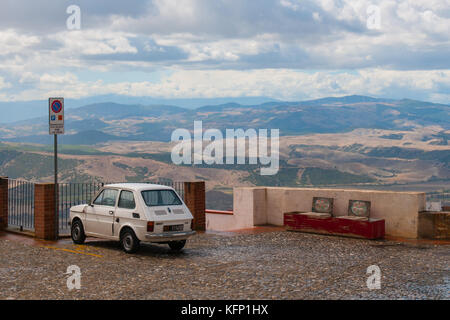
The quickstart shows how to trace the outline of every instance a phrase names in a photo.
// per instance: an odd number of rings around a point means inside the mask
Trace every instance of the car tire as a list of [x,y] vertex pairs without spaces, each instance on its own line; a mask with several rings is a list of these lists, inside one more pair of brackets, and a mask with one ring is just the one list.
[[186,240],[182,240],[178,241],[170,241],[168,244],[171,249],[171,250],[175,251],[179,251],[183,249],[186,243]]
[[85,242],[86,236],[85,234],[83,225],[81,221],[80,220],[76,220],[72,222],[71,231],[71,237],[74,243],[77,244],[82,244]]
[[120,239],[123,250],[127,253],[133,253],[137,252],[140,246],[140,242],[138,238],[136,236],[133,230],[127,228],[126,230],[121,233],[121,237]]

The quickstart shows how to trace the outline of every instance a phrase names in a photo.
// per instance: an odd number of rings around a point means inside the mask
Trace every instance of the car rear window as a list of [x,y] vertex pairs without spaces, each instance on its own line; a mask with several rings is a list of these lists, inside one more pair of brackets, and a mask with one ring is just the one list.
[[144,200],[147,206],[158,206],[177,205],[181,205],[182,203],[178,196],[177,195],[173,190],[147,190],[141,192]]

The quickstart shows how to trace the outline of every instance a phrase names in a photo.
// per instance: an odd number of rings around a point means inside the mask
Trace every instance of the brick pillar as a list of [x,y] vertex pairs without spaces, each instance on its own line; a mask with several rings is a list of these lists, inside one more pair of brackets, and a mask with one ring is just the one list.
[[184,201],[194,217],[193,228],[194,230],[203,231],[206,229],[205,206],[205,181],[199,182],[184,182],[184,194],[185,196]]
[[0,230],[6,229],[8,226],[8,178],[6,177],[0,177]]
[[34,222],[35,226],[35,236],[40,239],[51,240],[56,240],[55,219],[55,185],[52,183],[47,183],[45,184],[35,184],[35,207],[34,212],[35,218]]

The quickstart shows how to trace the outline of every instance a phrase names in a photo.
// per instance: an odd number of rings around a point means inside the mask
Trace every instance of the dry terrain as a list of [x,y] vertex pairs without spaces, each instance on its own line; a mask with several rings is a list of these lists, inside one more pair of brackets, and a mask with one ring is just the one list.
[[[281,136],[280,141],[280,170],[276,176],[260,176],[259,166],[239,165],[174,165],[171,160],[170,153],[175,143],[147,141],[115,141],[86,146],[74,146],[75,149],[63,149],[60,153],[60,180],[64,182],[82,182],[94,180],[104,182],[126,181],[130,182],[166,180],[171,181],[182,181],[205,180],[210,197],[207,197],[208,206],[219,209],[232,209],[231,188],[239,186],[266,185],[283,186],[344,186],[372,188],[397,189],[401,186],[413,185],[420,189],[421,184],[435,185],[436,189],[430,190],[449,189],[450,173],[450,146],[432,137],[450,133],[437,126],[430,126],[401,131],[374,129],[358,129],[345,133],[323,134],[313,134],[294,136]],[[0,174],[33,181],[52,181],[52,150],[50,146],[45,150],[39,145],[3,143],[0,152],[5,160],[1,161]]]

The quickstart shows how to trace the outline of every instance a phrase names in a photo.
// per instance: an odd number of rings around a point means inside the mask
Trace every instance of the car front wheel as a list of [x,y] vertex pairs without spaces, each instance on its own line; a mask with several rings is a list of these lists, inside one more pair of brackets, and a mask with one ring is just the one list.
[[175,251],[179,251],[182,250],[186,243],[186,240],[182,240],[178,241],[172,241],[168,243],[169,247],[173,250]]
[[137,238],[135,234],[131,229],[127,229],[122,233],[121,238],[121,244],[123,248],[126,253],[134,253],[139,250],[140,244],[139,239]]
[[80,220],[76,220],[72,223],[71,230],[71,237],[74,243],[77,244],[83,244],[86,238],[84,231],[83,225],[81,221]]

